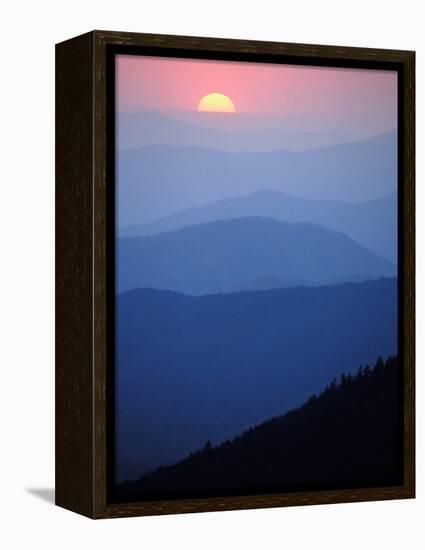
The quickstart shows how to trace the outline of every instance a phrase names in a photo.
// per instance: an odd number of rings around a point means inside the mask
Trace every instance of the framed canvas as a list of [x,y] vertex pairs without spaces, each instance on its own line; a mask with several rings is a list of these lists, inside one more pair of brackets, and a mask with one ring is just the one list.
[[414,171],[415,167],[414,52],[95,31],[56,45],[56,504],[87,516],[98,518],[408,498],[415,494],[414,283]]

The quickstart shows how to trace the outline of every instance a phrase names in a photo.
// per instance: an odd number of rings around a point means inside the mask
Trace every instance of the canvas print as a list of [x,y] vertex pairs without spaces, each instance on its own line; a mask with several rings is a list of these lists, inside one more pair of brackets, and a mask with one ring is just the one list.
[[397,485],[402,482],[402,436],[401,369],[398,357],[397,72],[385,70],[157,57],[137,55],[115,55],[115,415],[114,463],[115,493],[122,500],[170,497]]

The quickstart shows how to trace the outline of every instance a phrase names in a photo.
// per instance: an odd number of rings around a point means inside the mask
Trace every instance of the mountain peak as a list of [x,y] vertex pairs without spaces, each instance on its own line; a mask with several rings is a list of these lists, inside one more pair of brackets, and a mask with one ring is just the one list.
[[343,234],[310,222],[286,222],[263,216],[248,216],[207,222],[152,236],[119,239],[117,247],[118,285],[120,291],[136,288],[147,287],[172,290],[191,295],[196,295],[303,285],[330,284],[347,280],[362,280],[383,275],[390,276],[395,273],[395,265],[365,249]]

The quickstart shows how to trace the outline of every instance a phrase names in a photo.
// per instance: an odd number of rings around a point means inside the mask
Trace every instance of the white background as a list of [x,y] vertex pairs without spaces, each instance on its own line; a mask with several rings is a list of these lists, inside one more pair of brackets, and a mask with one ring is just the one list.
[[[377,549],[424,548],[424,377],[423,373],[424,357],[424,267],[423,243],[425,219],[423,180],[424,172],[424,34],[420,0],[353,1],[305,0],[286,1],[212,0],[129,1],[125,0],[15,1],[1,6],[0,142],[0,298],[0,546],[8,550],[18,548],[113,548],[122,547],[206,549],[259,548]],[[418,483],[416,500],[250,511],[100,521],[94,522],[53,506],[54,466],[54,43],[95,28],[99,29],[374,47],[417,50],[417,239],[417,293]]]

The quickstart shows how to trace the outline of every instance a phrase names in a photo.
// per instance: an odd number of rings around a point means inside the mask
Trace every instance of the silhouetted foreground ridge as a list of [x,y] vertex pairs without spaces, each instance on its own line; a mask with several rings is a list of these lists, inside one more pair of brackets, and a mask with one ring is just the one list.
[[291,488],[320,486],[324,487],[366,485],[391,485],[399,483],[402,469],[400,450],[401,441],[399,376],[397,358],[392,357],[384,361],[380,357],[373,368],[360,368],[356,375],[342,375],[338,382],[335,378],[319,396],[312,395],[303,406],[247,430],[243,434],[216,447],[207,442],[202,450],[191,453],[188,457],[174,465],[159,468],[135,481],[128,481],[118,486],[118,494],[126,497],[164,493],[249,489],[273,487]]

